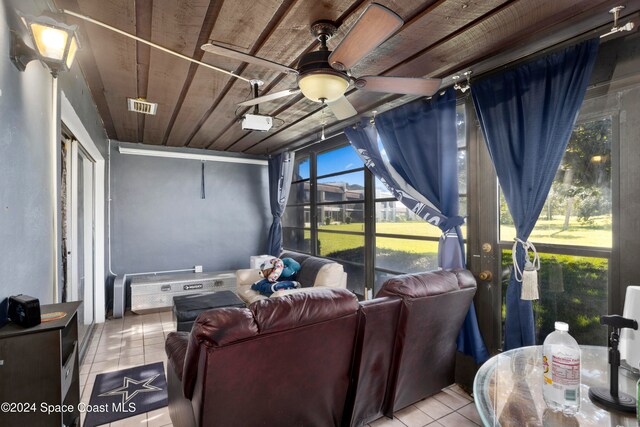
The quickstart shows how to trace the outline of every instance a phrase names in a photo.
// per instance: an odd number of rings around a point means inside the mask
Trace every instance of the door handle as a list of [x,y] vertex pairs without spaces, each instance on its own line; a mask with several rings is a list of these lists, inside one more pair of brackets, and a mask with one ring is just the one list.
[[493,278],[492,272],[487,270],[484,270],[478,274],[478,278],[482,281],[491,281]]

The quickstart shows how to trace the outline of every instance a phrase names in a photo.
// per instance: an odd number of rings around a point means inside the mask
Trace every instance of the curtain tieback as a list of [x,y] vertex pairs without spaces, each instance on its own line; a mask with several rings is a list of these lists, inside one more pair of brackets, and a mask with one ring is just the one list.
[[457,216],[453,216],[449,217],[438,225],[441,230],[445,233],[454,228],[463,225],[465,221],[464,217],[459,216],[455,215]]
[[[512,250],[512,258],[514,269],[514,274],[516,282],[522,282],[521,299],[524,300],[535,300],[539,299],[537,272],[540,268],[540,259],[536,249],[532,242],[528,241],[524,241],[518,238],[515,238]],[[521,269],[517,261],[517,247],[519,243],[522,247],[525,255],[525,264],[523,269]],[[529,257],[529,250],[533,251],[533,262]]]

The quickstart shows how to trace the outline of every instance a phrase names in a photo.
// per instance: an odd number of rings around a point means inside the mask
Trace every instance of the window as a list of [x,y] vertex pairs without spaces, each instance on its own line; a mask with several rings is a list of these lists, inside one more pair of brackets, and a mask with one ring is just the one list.
[[[375,279],[374,290],[374,295],[388,277],[400,273],[410,273],[438,269],[438,243],[441,233],[440,229],[428,223],[416,215],[393,197],[380,181],[375,179]],[[464,104],[457,107],[456,115],[458,158],[458,174],[460,205],[460,216],[466,216],[466,179],[467,175],[466,152],[466,138]]]
[[[575,126],[566,151],[551,188],[542,212],[530,237],[531,241],[550,244],[607,248],[612,247],[612,179],[611,174],[612,116],[607,116],[579,123]],[[500,230],[501,240],[512,241],[515,236],[515,228],[504,198],[501,193]]]
[[[536,328],[536,341],[541,344],[547,335],[554,330],[554,321],[559,320],[569,323],[573,335],[581,344],[606,345],[607,331],[599,324],[599,316],[608,313],[609,273],[609,262],[612,244],[612,176],[611,159],[613,139],[613,117],[608,115],[577,122],[575,126],[543,209],[529,238],[536,246],[540,254],[541,268],[538,274],[541,298],[533,303]],[[500,239],[512,241],[515,236],[515,229],[504,198],[501,193],[500,202]],[[512,263],[511,250],[504,248],[502,259],[503,271],[508,271]],[[503,296],[510,277],[506,274],[503,278]]]
[[[554,322],[559,319],[570,324],[572,334],[581,344],[606,345],[607,331],[599,324],[599,316],[608,313],[609,273],[609,261],[613,239],[612,234],[612,169],[611,165],[614,119],[610,114],[578,121],[575,126],[545,204],[529,240],[535,243],[540,253],[541,267],[539,273],[540,299],[533,304],[536,326],[537,342],[542,343],[547,334],[554,330]],[[515,229],[504,198],[501,193],[500,206],[500,239],[512,241],[515,236]],[[502,259],[503,271],[507,271],[512,263],[511,251],[504,249]],[[507,294],[508,274],[503,279],[503,294]]]
[[[569,323],[571,333],[581,345],[607,345],[607,329],[599,325],[599,317],[604,314],[621,312],[623,290],[635,276],[632,272],[633,255],[627,256],[628,251],[616,249],[625,233],[636,233],[633,216],[629,209],[633,203],[633,194],[637,194],[637,180],[630,171],[638,165],[627,164],[626,157],[635,155],[633,142],[638,131],[638,122],[627,118],[633,116],[638,117],[640,107],[637,101],[640,90],[637,68],[627,68],[627,64],[638,62],[638,50],[627,51],[637,40],[620,38],[602,42],[591,81],[565,152],[545,204],[530,238],[535,243],[542,259],[539,274],[540,300],[533,303],[537,343],[542,343],[547,334],[553,331],[553,323],[557,320]],[[503,196],[501,197],[499,234],[503,251],[502,261],[503,271],[507,271],[511,263],[511,242],[516,233]],[[509,278],[506,273],[503,278],[503,295]],[[616,223],[621,235],[616,236]]]
[[[375,178],[364,166],[362,161],[343,135],[323,143],[321,147],[315,145],[296,154],[296,166],[290,196],[283,220],[284,247],[336,260],[343,264],[348,274],[348,287],[363,297],[368,291],[371,298],[387,278],[398,274],[436,269],[440,229],[426,222],[396,200],[380,181]],[[461,215],[466,216],[466,139],[464,110],[461,104],[457,111],[458,157]],[[366,217],[374,220],[367,222]]]
[[317,229],[316,250],[317,255],[334,259],[342,263],[348,275],[349,288],[364,296],[365,282],[365,169],[362,160],[344,137],[337,148],[333,147],[317,154],[316,218]]
[[283,246],[291,250],[308,253],[310,252],[311,225],[310,208],[311,201],[310,192],[311,187],[310,174],[310,156],[298,155],[295,159],[292,183],[287,205],[282,219],[283,225]]
[[349,278],[349,288],[358,294],[364,295],[365,235],[365,184],[366,174],[364,166],[358,155],[348,143],[346,137],[342,136],[329,141],[320,148],[316,147],[296,154],[294,176],[290,195],[283,219],[283,246],[287,249],[299,251],[336,260],[344,266]]

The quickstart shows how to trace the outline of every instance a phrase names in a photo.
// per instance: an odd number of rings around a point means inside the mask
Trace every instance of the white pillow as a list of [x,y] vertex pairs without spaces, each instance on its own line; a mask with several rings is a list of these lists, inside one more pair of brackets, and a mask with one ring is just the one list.
[[333,262],[327,264],[320,268],[316,276],[315,281],[313,285],[315,287],[340,287],[342,279],[344,273],[344,269],[342,265],[338,263]]

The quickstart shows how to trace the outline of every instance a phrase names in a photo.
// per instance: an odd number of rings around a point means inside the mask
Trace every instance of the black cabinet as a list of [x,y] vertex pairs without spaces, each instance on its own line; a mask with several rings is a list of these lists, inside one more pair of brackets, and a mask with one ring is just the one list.
[[42,313],[65,312],[66,316],[29,328],[24,328],[10,323],[0,329],[0,406],[0,426],[71,426],[80,424],[79,404],[80,398],[78,355],[79,351],[77,313],[80,301],[58,304],[44,305],[40,308]]

